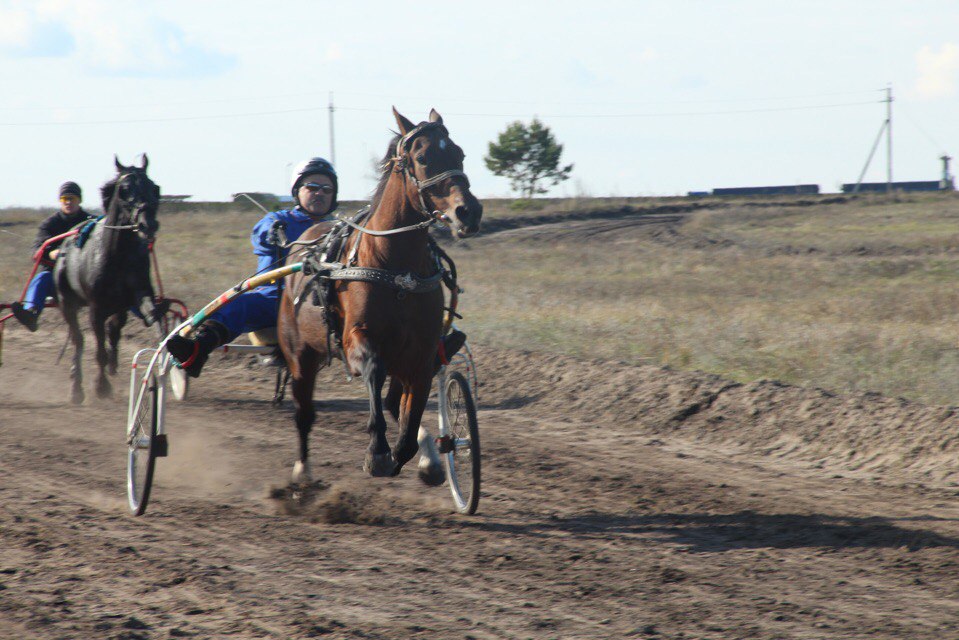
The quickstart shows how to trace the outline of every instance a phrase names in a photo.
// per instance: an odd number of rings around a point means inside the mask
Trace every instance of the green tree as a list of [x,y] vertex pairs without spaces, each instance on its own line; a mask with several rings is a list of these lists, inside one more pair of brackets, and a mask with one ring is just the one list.
[[496,175],[508,178],[513,189],[520,191],[525,198],[530,198],[537,194],[546,193],[548,189],[540,184],[548,180],[550,185],[554,185],[569,178],[573,165],[559,166],[563,145],[557,143],[550,129],[534,118],[528,126],[520,121],[513,122],[498,137],[497,142],[489,142],[488,153],[484,158],[487,168]]

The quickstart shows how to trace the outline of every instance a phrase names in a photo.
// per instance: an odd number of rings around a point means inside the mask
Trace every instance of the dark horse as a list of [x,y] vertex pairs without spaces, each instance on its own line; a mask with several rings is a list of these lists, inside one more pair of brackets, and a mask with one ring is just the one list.
[[71,401],[76,404],[83,403],[81,360],[84,339],[77,319],[80,306],[88,306],[90,321],[96,338],[99,375],[96,388],[97,396],[103,398],[112,395],[112,388],[105,371],[116,374],[120,333],[126,322],[128,308],[139,308],[148,325],[157,319],[158,311],[154,304],[154,294],[150,279],[149,244],[154,238],[159,226],[156,219],[160,189],[146,174],[148,159],[144,153],[141,166],[124,166],[114,157],[118,175],[101,187],[104,216],[95,226],[80,248],[72,237],[64,241],[53,274],[60,308],[69,328],[69,334],[75,348],[71,372],[72,384]]
[[[462,238],[478,233],[483,207],[471,192],[463,167],[464,153],[450,138],[439,113],[431,111],[429,121],[415,125],[393,109],[400,133],[390,144],[383,162],[383,171],[371,204],[371,213],[361,224],[372,233],[355,232],[345,244],[342,255],[353,255],[347,264],[369,274],[436,282],[437,286],[425,292],[404,293],[380,281],[337,280],[330,301],[332,324],[343,345],[332,355],[343,358],[352,375],[363,379],[369,394],[369,446],[363,468],[372,476],[394,476],[418,452],[417,434],[436,370],[438,345],[443,327],[444,296],[435,279],[439,267],[431,248],[427,227],[432,220],[447,224],[455,236]],[[316,416],[312,399],[317,370],[328,362],[328,337],[325,311],[311,295],[302,295],[308,275],[296,274],[288,277],[280,305],[278,337],[292,376],[292,389],[299,440],[299,458],[293,469],[293,481],[300,484],[312,480],[308,458],[308,436]],[[387,440],[383,405],[400,426],[400,436],[392,452]],[[420,476],[435,483],[443,481],[439,458],[433,449],[430,468]],[[302,241],[321,237],[330,227],[320,224],[303,233]],[[381,392],[388,374],[392,380],[384,403]],[[378,232],[408,228],[392,235],[373,235]]]

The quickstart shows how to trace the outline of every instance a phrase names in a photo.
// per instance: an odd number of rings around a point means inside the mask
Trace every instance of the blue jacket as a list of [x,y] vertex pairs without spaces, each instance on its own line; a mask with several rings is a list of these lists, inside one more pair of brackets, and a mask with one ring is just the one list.
[[296,240],[310,227],[319,222],[334,219],[329,214],[318,220],[312,218],[297,206],[290,210],[283,210],[272,212],[263,217],[254,227],[251,236],[254,253],[257,257],[257,271],[261,272],[282,266],[282,260],[289,254],[289,249],[281,249],[270,242],[270,231],[276,222],[283,222],[286,226],[285,233],[289,242]]

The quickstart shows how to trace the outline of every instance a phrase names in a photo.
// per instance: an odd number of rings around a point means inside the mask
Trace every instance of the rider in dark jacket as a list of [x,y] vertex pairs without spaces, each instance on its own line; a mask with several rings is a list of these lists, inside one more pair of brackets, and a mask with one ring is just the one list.
[[[54,292],[54,286],[52,274],[52,267],[59,253],[60,240],[47,246],[42,257],[41,266],[29,284],[24,301],[11,304],[11,309],[15,317],[32,332],[37,330],[39,317],[45,305],[46,298]],[[79,224],[96,217],[83,209],[80,205],[82,198],[82,191],[75,182],[69,181],[62,184],[59,189],[60,201],[60,210],[47,218],[40,225],[33,247],[34,255],[47,240],[67,232]]]

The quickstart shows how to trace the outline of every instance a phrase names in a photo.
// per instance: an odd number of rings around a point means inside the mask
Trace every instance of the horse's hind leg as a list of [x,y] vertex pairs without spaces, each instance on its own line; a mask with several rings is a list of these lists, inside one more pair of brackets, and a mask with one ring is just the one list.
[[297,356],[291,369],[292,376],[291,389],[295,410],[294,418],[299,438],[299,458],[294,465],[291,482],[299,484],[309,484],[313,481],[308,455],[308,440],[315,418],[315,410],[313,402],[313,395],[316,377],[319,366],[319,355],[309,347],[303,347]]
[[120,312],[110,317],[106,323],[106,329],[108,340],[108,345],[107,349],[108,357],[108,371],[110,375],[116,375],[118,368],[118,346],[121,334],[121,331],[127,320],[127,316],[126,312]]
[[91,304],[90,317],[95,336],[97,349],[96,356],[99,369],[96,387],[96,395],[102,399],[112,397],[112,386],[106,374],[106,369],[108,365],[109,361],[106,345],[106,320]]
[[381,359],[372,349],[362,331],[354,329],[347,349],[350,368],[354,373],[362,376],[366,384],[369,396],[370,410],[368,429],[371,438],[364,464],[364,470],[373,477],[392,476],[395,464],[386,436],[386,421],[383,412],[382,389],[385,383],[386,375],[385,367]]
[[70,370],[70,376],[72,381],[71,400],[72,404],[81,404],[85,397],[82,386],[82,368],[81,364],[84,340],[78,321],[76,304],[67,300],[65,296],[61,296],[60,306],[62,314],[68,326],[69,337],[74,347],[74,354]]

